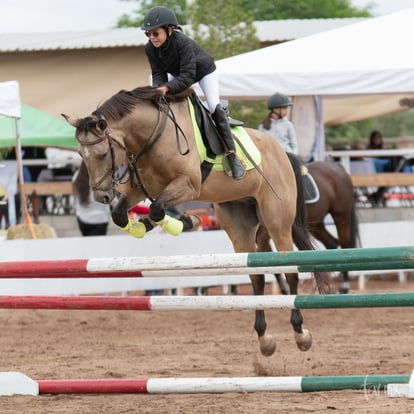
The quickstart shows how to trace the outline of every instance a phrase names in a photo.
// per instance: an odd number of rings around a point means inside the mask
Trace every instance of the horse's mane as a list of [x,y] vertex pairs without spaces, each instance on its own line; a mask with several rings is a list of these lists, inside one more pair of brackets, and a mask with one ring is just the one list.
[[[92,115],[105,118],[108,121],[115,121],[121,119],[132,111],[136,104],[142,101],[147,101],[152,103],[157,106],[159,105],[163,96],[157,88],[152,86],[146,86],[142,87],[138,87],[130,91],[125,90],[121,90],[103,103],[94,111]],[[189,88],[180,94],[172,95],[167,94],[165,98],[168,101],[181,101],[185,99],[193,93],[193,90]]]

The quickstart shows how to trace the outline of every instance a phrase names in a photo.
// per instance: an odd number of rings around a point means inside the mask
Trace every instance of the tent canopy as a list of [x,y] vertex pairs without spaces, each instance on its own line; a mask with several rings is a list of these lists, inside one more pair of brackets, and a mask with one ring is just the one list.
[[[75,137],[75,128],[62,119],[57,118],[46,113],[37,110],[25,104],[21,104],[21,117],[19,123],[19,131],[21,147],[30,146],[57,147],[69,149],[77,149],[77,144]],[[0,148],[8,147],[12,147],[16,145],[16,136],[14,120],[10,118],[0,118]]]
[[241,98],[264,99],[277,91],[292,96],[319,96],[323,98],[325,124],[335,124],[364,119],[404,110],[408,108],[401,100],[414,98],[414,60],[411,52],[414,35],[414,9],[406,9],[395,13],[366,20],[339,28],[221,60],[217,62],[221,96],[228,98]]

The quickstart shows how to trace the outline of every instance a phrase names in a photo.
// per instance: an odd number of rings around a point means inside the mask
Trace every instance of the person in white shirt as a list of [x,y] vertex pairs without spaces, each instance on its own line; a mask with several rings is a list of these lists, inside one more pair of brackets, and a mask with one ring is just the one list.
[[287,118],[288,110],[293,104],[286,95],[280,93],[276,93],[268,99],[268,104],[269,114],[267,115],[259,126],[258,130],[266,132],[274,138],[282,147],[286,151],[298,155],[298,144],[295,130],[293,125],[289,119]]
[[75,211],[80,232],[84,236],[97,236],[106,235],[109,222],[111,215],[110,206],[95,201],[93,197],[93,193],[89,185],[89,175],[85,163],[82,161],[81,165],[73,177],[75,204]]

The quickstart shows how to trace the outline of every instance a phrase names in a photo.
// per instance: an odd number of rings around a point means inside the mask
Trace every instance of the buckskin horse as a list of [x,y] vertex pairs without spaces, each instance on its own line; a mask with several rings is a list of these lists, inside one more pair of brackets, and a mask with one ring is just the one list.
[[[145,86],[129,91],[122,90],[107,100],[88,116],[77,119],[61,114],[76,130],[76,138],[79,144],[79,152],[86,164],[90,175],[90,184],[96,200],[103,203],[110,203],[118,196],[118,202],[112,213],[114,223],[137,237],[142,237],[148,228],[148,223],[131,222],[128,216],[128,209],[146,198],[151,199],[149,221],[160,225],[171,234],[178,234],[183,227],[192,225],[185,221],[178,231],[165,212],[168,208],[192,200],[196,200],[214,203],[218,218],[231,241],[235,252],[256,252],[256,234],[259,222],[265,226],[279,251],[292,251],[295,243],[300,250],[313,250],[310,236],[303,221],[304,202],[297,197],[296,185],[301,185],[289,160],[282,148],[268,135],[252,129],[237,127],[251,138],[260,155],[257,165],[247,153],[254,166],[249,167],[245,177],[237,181],[215,166],[206,177],[202,177],[201,160],[196,140],[197,131],[191,116],[191,105],[188,98],[167,101],[155,87]],[[277,347],[273,336],[267,333],[264,310],[255,310],[255,326],[258,335],[260,348],[263,355],[272,355]],[[308,350],[313,342],[310,332],[302,327],[303,319],[300,310],[294,308],[291,312],[291,321],[297,346],[302,350]],[[255,296],[264,294],[264,277],[260,275],[250,275]],[[315,272],[314,277],[320,293],[326,292],[328,283],[324,274]],[[292,294],[297,294],[298,274],[287,274],[287,280]],[[238,152],[241,157],[245,151],[239,148]]]
[[[309,173],[316,183],[318,190],[318,195],[313,201],[306,204],[306,221],[308,228],[312,235],[324,245],[327,249],[348,248],[353,248],[358,247],[359,241],[359,224],[355,206],[354,191],[350,175],[349,175],[341,164],[331,161],[317,161],[306,164]],[[257,236],[258,249],[261,251],[271,251],[271,246],[269,243],[269,235],[264,227],[260,225]],[[348,293],[349,289],[349,277],[347,271],[341,272],[342,278],[339,289],[340,293]],[[330,213],[337,231],[337,236],[335,236],[326,229],[325,218]],[[278,283],[282,293],[288,293],[283,280],[280,275],[276,275]],[[293,158],[290,153],[289,158]]]

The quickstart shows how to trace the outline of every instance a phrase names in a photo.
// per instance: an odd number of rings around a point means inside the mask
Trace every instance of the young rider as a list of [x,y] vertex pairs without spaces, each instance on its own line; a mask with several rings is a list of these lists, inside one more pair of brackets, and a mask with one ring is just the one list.
[[209,109],[218,131],[224,142],[226,149],[226,157],[230,163],[233,179],[242,179],[245,174],[245,168],[235,152],[235,146],[226,114],[220,102],[217,73],[214,59],[199,46],[195,41],[184,34],[174,13],[166,7],[156,6],[149,11],[145,18],[141,28],[150,40],[144,48],[151,68],[153,85],[157,87],[165,95],[166,93],[175,94],[180,92],[198,82],[206,98]]
[[270,111],[259,126],[259,130],[266,132],[272,136],[282,147],[287,152],[298,154],[298,145],[294,127],[287,117],[288,108],[293,105],[286,95],[280,93],[276,93],[268,99],[268,108]]

